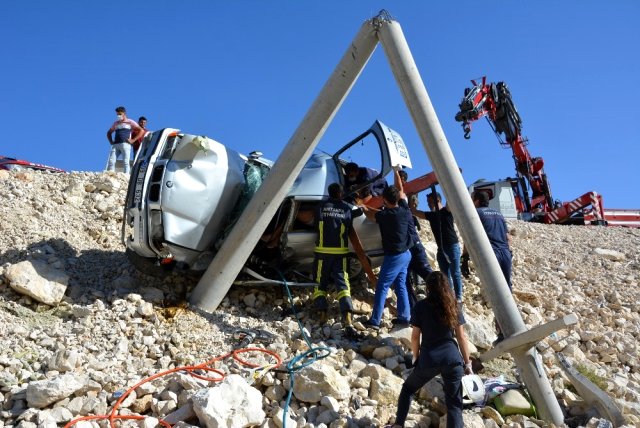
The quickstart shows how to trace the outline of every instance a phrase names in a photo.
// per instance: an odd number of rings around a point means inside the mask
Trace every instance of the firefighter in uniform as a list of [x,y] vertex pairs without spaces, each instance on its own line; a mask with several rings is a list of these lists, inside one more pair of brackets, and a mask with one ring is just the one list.
[[351,205],[342,200],[344,195],[343,187],[338,183],[333,183],[328,187],[329,199],[320,204],[315,214],[315,225],[317,236],[314,252],[314,263],[315,281],[319,284],[315,287],[313,296],[315,308],[319,311],[319,322],[326,322],[328,305],[327,298],[327,287],[333,281],[338,292],[337,297],[339,301],[343,324],[348,333],[352,331],[352,304],[348,271],[349,256],[348,240],[353,218],[363,214],[360,209],[354,210]]

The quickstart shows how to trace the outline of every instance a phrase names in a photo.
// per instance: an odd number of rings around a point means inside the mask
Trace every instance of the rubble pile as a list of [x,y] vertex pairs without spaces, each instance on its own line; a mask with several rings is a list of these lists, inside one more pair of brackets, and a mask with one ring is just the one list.
[[[284,292],[276,287],[234,287],[215,314],[200,313],[186,308],[184,300],[195,280],[175,275],[162,279],[141,275],[127,260],[120,237],[127,176],[111,173],[82,173],[60,174],[0,171],[0,298],[0,427],[57,427],[76,419],[79,427],[106,426],[107,422],[81,418],[93,415],[108,415],[116,404],[120,415],[146,415],[146,419],[125,421],[122,426],[155,427],[160,419],[179,426],[243,426],[282,427],[286,416],[286,427],[357,427],[382,426],[393,421],[397,396],[408,371],[406,364],[410,329],[392,330],[390,309],[386,309],[381,332],[366,332],[357,321],[362,335],[359,341],[344,337],[336,306],[328,323],[320,326],[312,315],[309,289],[291,290],[302,328],[314,345],[328,349],[327,356],[295,372],[291,401],[286,400],[292,387],[292,374],[272,367],[276,357],[256,352],[240,356],[269,370],[253,370],[229,354],[239,341],[233,337],[239,327],[263,331],[251,346],[267,349],[286,363],[309,348]],[[560,351],[572,362],[593,375],[621,409],[629,426],[640,425],[639,299],[640,263],[640,230],[616,228],[542,225],[515,221],[509,223],[514,260],[514,297],[527,325],[534,326],[575,312],[580,323],[542,342],[539,347],[551,383],[571,426],[596,426],[603,421],[573,389],[557,363],[553,352]],[[479,352],[489,348],[495,338],[492,316],[475,275],[465,281],[465,312],[469,338]],[[441,385],[435,380],[426,385],[412,405],[407,427],[439,426],[446,414]],[[465,409],[465,425],[481,427],[521,427],[546,426],[542,420],[521,415],[504,417],[489,406]],[[489,363],[482,377],[502,374],[515,380],[514,362],[507,356]],[[363,314],[369,312],[372,291],[360,284],[353,284],[354,304]],[[431,237],[426,222],[421,233],[426,243]],[[164,376],[142,384],[143,379],[165,372]]]

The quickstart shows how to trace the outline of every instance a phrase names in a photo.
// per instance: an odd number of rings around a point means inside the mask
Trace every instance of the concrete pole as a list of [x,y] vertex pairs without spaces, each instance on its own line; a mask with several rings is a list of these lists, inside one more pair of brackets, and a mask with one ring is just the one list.
[[[429,97],[400,26],[395,20],[380,21],[378,35],[428,156],[446,196],[447,204],[450,206],[465,243],[477,267],[486,294],[504,333],[507,337],[526,329],[483,228]],[[527,350],[514,350],[512,354],[517,366],[521,370],[522,378],[538,408],[543,419],[559,425],[563,423],[563,415],[547,377],[532,347]]]
[[259,190],[250,201],[243,213],[195,288],[190,298],[190,304],[207,312],[212,312],[217,308],[227,293],[284,198],[323,134],[373,53],[378,43],[374,28],[367,21],[361,28],[304,118],[284,149]]

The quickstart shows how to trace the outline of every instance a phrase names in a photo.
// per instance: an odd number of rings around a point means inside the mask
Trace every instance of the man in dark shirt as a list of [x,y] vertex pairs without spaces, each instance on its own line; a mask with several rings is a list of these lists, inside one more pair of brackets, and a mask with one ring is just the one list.
[[405,282],[408,265],[411,259],[410,249],[413,243],[409,230],[410,218],[410,212],[403,193],[394,186],[389,186],[382,191],[384,209],[376,212],[369,208],[365,208],[366,217],[378,223],[380,230],[384,254],[383,262],[378,277],[375,293],[373,310],[370,319],[364,322],[365,326],[374,329],[379,329],[388,289],[393,284],[397,299],[397,318],[391,322],[396,325],[409,326],[410,308],[408,295]]
[[377,196],[381,195],[385,187],[387,187],[387,181],[382,177],[375,180],[374,179],[381,174],[373,169],[366,167],[361,167],[357,164],[352,162],[345,165],[345,183],[349,191],[358,190],[366,183],[371,183],[367,185],[368,189],[368,193],[372,196]]
[[333,183],[328,187],[329,199],[320,204],[315,215],[315,227],[317,235],[314,253],[314,270],[318,286],[315,287],[313,297],[316,307],[320,312],[320,322],[326,322],[328,305],[327,298],[327,287],[332,280],[338,291],[338,297],[344,326],[348,331],[352,329],[351,315],[353,310],[348,272],[348,257],[349,251],[348,240],[352,225],[352,218],[363,214],[361,210],[353,210],[353,207],[342,200],[344,194],[342,186],[338,183]]
[[508,229],[504,218],[502,214],[496,210],[489,208],[489,197],[487,193],[482,191],[474,191],[471,196],[483,226],[507,283],[510,289],[512,288],[511,280],[512,262],[512,254],[509,245]]
[[[512,254],[509,245],[508,231],[505,219],[500,212],[488,207],[489,203],[489,195],[485,192],[476,190],[472,194],[472,199],[497,260],[510,290],[512,289],[511,279],[512,265]],[[495,324],[497,332],[497,338],[493,344],[499,343],[505,338],[496,318]],[[465,248],[463,251],[464,256],[469,257]]]
[[411,205],[411,211],[416,217],[427,220],[430,224],[437,246],[437,259],[440,270],[449,278],[449,281],[455,293],[456,299],[461,303],[463,295],[463,288],[462,277],[460,267],[460,260],[461,252],[458,238],[455,230],[453,217],[448,207],[443,207],[441,201],[440,193],[434,192],[428,195],[427,200],[431,212],[419,211],[415,205]]
[[[410,306],[413,307],[417,301],[414,285],[411,280],[411,273],[413,272],[421,277],[425,282],[428,275],[433,272],[428,260],[425,249],[421,241],[417,231],[419,227],[419,223],[416,217],[410,211],[409,214],[411,218],[409,226],[409,232],[412,237],[414,244],[410,249],[411,257],[407,272],[406,285],[409,297]],[[404,192],[404,184],[407,182],[408,176],[405,170],[394,172],[394,184],[400,191]],[[407,202],[411,201],[414,205],[417,204],[417,195],[407,196]]]

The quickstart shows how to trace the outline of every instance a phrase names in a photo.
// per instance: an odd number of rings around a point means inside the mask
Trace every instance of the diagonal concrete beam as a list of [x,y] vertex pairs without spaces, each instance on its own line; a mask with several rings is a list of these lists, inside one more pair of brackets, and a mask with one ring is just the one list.
[[[399,23],[392,20],[380,21],[378,35],[426,152],[443,189],[448,203],[451,207],[455,220],[474,261],[485,290],[500,326],[507,338],[527,330],[520,315],[467,190],[463,179],[429,97]],[[525,349],[518,348],[513,351],[512,355],[522,374],[522,378],[539,410],[542,418],[559,426],[564,420],[564,416],[544,370],[540,357],[535,353],[533,348]]]
[[265,229],[316,146],[376,48],[378,40],[370,21],[366,21],[363,25],[323,88],[273,166],[259,190],[250,201],[190,296],[190,305],[206,312],[213,312],[220,304],[243,267]]
[[497,344],[495,347],[480,355],[480,360],[485,363],[506,353],[510,353],[519,348],[530,348],[534,346],[544,338],[559,330],[563,329],[569,326],[577,324],[579,318],[574,314],[570,314],[563,317],[535,327],[530,330],[525,331],[509,337]]
[[612,399],[603,391],[587,378],[575,369],[564,356],[561,352],[555,354],[561,367],[580,396],[588,403],[596,408],[601,416],[611,421],[614,427],[619,427],[626,424],[625,418]]

